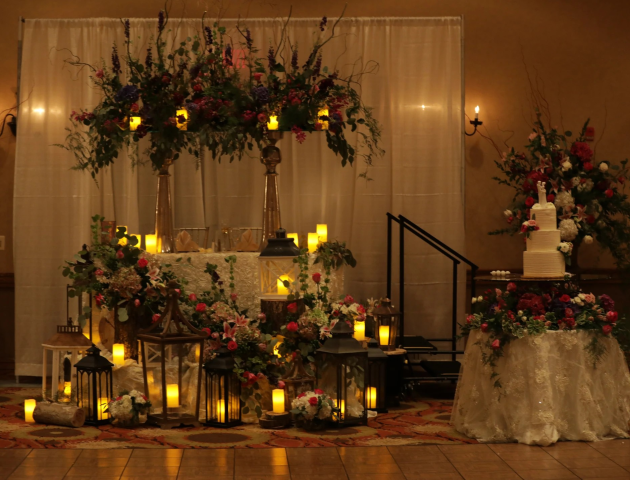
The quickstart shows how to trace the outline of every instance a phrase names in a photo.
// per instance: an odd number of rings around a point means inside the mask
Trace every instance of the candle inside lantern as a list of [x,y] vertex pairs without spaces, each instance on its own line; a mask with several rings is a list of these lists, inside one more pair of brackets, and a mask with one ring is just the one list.
[[319,242],[327,242],[327,224],[317,224],[317,229],[316,229],[318,237],[319,237]]
[[296,233],[289,233],[288,235],[287,233],[287,238],[292,238],[294,241],[295,245],[299,247],[299,241],[298,234]]
[[133,117],[130,117],[129,125],[131,131],[136,131],[137,129],[141,124],[141,117],[131,116]]
[[157,253],[157,238],[156,234],[148,234],[146,235],[145,236],[145,251],[153,254]]
[[[118,239],[118,244],[122,246],[128,245],[127,244],[127,240],[124,236],[123,238]],[[118,226],[117,227],[117,232],[124,228],[124,234],[128,234],[128,229],[126,226],[122,226],[120,225]]]
[[36,400],[34,399],[26,399],[24,402],[24,413],[25,421],[28,423],[34,423],[33,412],[35,408],[36,404]]
[[69,396],[71,395],[71,383],[70,381],[66,381],[65,383],[64,381],[64,389],[63,391],[64,395]]
[[[186,131],[187,129],[188,117],[188,111],[185,109],[179,109],[181,110],[177,110],[176,114],[177,122],[177,127],[181,130]],[[184,121],[182,122],[180,117],[184,116]]]
[[273,405],[273,412],[279,414],[283,413],[285,410],[285,394],[283,389],[273,389],[272,393]]
[[200,351],[201,347],[198,343],[196,346],[195,344],[195,362],[199,362],[200,356]]
[[279,358],[283,357],[282,356],[279,351],[279,349],[283,342],[284,337],[280,335],[276,336],[275,338],[278,340],[276,344],[274,345],[273,350],[273,354],[277,356]]
[[324,116],[327,117],[329,116],[329,112],[327,107],[324,107],[318,111],[318,117],[319,121],[322,125],[322,130],[328,130],[329,125],[329,121],[320,118]]
[[313,254],[316,250],[319,242],[318,241],[318,234],[316,233],[308,233],[308,252]]
[[367,407],[371,409],[377,408],[376,407],[377,391],[376,387],[368,387],[367,394]]
[[155,385],[154,374],[153,370],[148,370],[147,373],[147,384],[148,388],[149,398],[159,398],[159,392]]
[[365,322],[357,321],[355,321],[354,326],[354,335],[353,333],[354,338],[358,341],[364,341],[365,339]]
[[222,398],[217,401],[217,421],[221,423],[225,423],[226,412],[225,409],[225,402]]
[[479,114],[479,106],[476,106],[475,109],[475,120],[478,120]]
[[178,384],[167,384],[167,408],[175,408],[179,407],[179,391]]
[[109,412],[104,411],[108,408],[108,399],[106,398],[99,398],[98,401],[98,420],[105,420],[109,419]]
[[382,325],[380,326],[379,327],[379,345],[382,346],[388,346],[389,344],[389,338],[390,334],[388,325]]
[[281,275],[277,280],[277,293],[280,295],[289,295],[289,289],[284,285],[284,281],[290,281],[288,275]]
[[125,361],[125,353],[124,344],[113,344],[112,351],[113,357],[113,361],[114,365],[119,366],[120,366],[124,365]]
[[[343,400],[341,400],[341,406],[339,410],[338,416],[338,420],[340,420],[344,418],[345,410],[345,401]],[[335,406],[336,406],[337,408],[338,404],[337,400],[333,400]]]
[[267,126],[268,130],[277,130],[279,129],[279,125],[278,118],[276,115],[272,115],[270,116],[269,117],[269,121],[267,122]]

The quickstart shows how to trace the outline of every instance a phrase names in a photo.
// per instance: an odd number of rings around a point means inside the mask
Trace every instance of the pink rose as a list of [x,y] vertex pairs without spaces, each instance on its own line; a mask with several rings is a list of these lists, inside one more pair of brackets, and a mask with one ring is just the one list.
[[283,389],[285,388],[285,382],[280,380],[279,382],[278,380],[278,388]]
[[297,312],[298,307],[296,302],[292,302],[294,303],[290,303],[287,307],[288,312],[294,314]]
[[100,69],[96,71],[95,76],[100,79],[101,77],[102,79],[104,75],[104,71],[101,69]]
[[102,304],[104,300],[104,299],[103,295],[99,293],[100,294],[95,295],[95,297],[94,298],[97,305],[98,306],[100,307]]
[[124,257],[124,252],[123,254],[122,250],[118,250],[115,255],[117,259],[123,259]]
[[613,328],[611,325],[606,325],[602,326],[602,331],[605,335],[609,335],[612,332]]
[[481,331],[483,332],[487,332],[488,328],[488,324],[487,323],[483,323],[482,325],[481,323]]
[[298,330],[298,325],[297,323],[292,321],[293,322],[289,322],[286,328],[288,331],[293,332],[297,332]]
[[[215,339],[219,339],[220,338],[220,334],[217,332],[212,332],[210,335],[211,337]],[[210,329],[206,329],[208,330],[209,333],[210,331]]]
[[148,263],[148,260],[145,258],[140,258],[137,263],[137,264],[140,268],[144,268],[147,267]]
[[346,305],[350,305],[350,304],[354,303],[354,300],[352,296],[348,295],[346,295],[345,299],[344,297],[344,302]]
[[507,291],[511,292],[515,292],[517,289],[517,285],[513,282],[509,282],[507,286]]
[[135,299],[134,302],[135,307],[140,307],[141,303],[139,299]]
[[101,276],[105,273],[100,269],[96,269],[98,270],[94,270],[96,271],[94,272],[96,276]]
[[308,401],[311,406],[317,406],[318,402],[318,398],[316,397],[310,397]]
[[201,313],[205,312],[207,305],[204,303],[198,303],[195,308],[196,312]]
[[258,314],[257,318],[261,323],[265,323],[266,321],[266,314],[262,313]]
[[317,284],[319,284],[321,280],[321,274],[319,273],[314,273],[312,276],[313,281]]
[[227,346],[228,350],[233,351],[235,351],[238,347],[237,343],[234,341],[232,340],[228,342]]
[[236,293],[231,293],[230,296],[230,298],[233,302],[237,300],[238,294]]
[[495,351],[496,350],[500,349],[500,343],[499,339],[495,339],[492,343],[492,347]]
[[152,316],[152,323],[157,323],[160,319],[161,315],[157,313]]
[[192,293],[188,296],[189,300],[193,302],[198,300],[197,299],[197,298],[196,294]]

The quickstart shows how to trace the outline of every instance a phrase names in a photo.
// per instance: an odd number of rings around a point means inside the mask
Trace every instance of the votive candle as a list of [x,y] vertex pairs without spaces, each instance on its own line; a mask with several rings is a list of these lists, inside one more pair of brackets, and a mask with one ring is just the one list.
[[319,122],[322,126],[322,130],[328,130],[329,126],[329,121],[327,120],[323,120],[320,118],[324,116],[327,117],[329,116],[329,111],[327,107],[324,107],[318,111],[318,118]]
[[375,409],[377,404],[377,391],[376,387],[368,387],[367,394],[367,404],[368,408],[373,409]]
[[149,234],[145,235],[145,251],[149,253],[153,254],[157,253],[157,238],[156,234]]
[[167,408],[175,408],[179,407],[179,391],[178,384],[167,384]]
[[319,238],[319,242],[323,243],[327,242],[327,224],[317,224],[317,229],[316,227],[317,234]]
[[382,346],[388,346],[389,344],[389,340],[390,334],[388,325],[382,325],[380,326],[379,327],[379,345]]
[[279,125],[278,118],[276,115],[270,115],[268,123],[267,121],[267,126],[268,130],[277,130],[279,129]]
[[283,389],[274,389],[272,392],[273,408],[273,412],[279,414],[283,413],[285,410],[285,393]]
[[124,344],[118,344],[113,344],[112,350],[113,358],[113,362],[116,366],[120,366],[124,365],[125,361],[125,353]]
[[34,423],[33,413],[36,406],[36,400],[34,399],[26,399],[24,402],[24,411],[25,421],[28,423]]
[[63,391],[64,395],[69,396],[71,395],[71,383],[70,381],[66,381],[65,383],[64,381],[64,389]]
[[108,402],[109,404],[108,398],[99,398],[98,401],[98,420],[105,420],[109,419],[109,412],[104,411],[108,408]]
[[308,233],[308,252],[313,254],[316,250],[319,242],[318,241],[318,234],[316,233]]
[[[187,129],[188,117],[188,111],[185,109],[181,109],[176,111],[177,125],[177,127],[181,130],[186,131]],[[182,115],[185,119],[183,123],[180,123],[179,118]]]
[[141,117],[132,116],[130,119],[129,124],[131,132],[132,131],[136,131],[137,129],[141,124]]
[[365,322],[357,321],[355,321],[354,326],[354,335],[353,333],[354,338],[358,341],[364,341],[365,339]]

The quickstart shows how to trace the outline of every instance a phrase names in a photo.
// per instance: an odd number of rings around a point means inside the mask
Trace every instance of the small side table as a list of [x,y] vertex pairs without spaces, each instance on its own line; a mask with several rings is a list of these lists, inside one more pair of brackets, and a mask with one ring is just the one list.
[[396,407],[400,406],[400,399],[404,385],[403,380],[403,371],[405,367],[405,359],[406,349],[399,348],[391,351],[383,351],[388,355],[386,378],[386,407]]

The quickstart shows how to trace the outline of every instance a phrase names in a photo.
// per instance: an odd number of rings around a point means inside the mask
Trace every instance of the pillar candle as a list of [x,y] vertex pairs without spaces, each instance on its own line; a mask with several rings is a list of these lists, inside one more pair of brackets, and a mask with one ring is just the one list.
[[389,344],[389,326],[387,325],[383,325],[379,326],[379,345],[382,346],[388,346]]
[[316,233],[308,233],[308,252],[313,254],[316,250],[319,242],[318,241],[318,234]]
[[[188,111],[185,109],[181,109],[176,111],[177,121],[177,127],[181,130],[186,131],[187,129],[188,117]],[[180,123],[179,118],[180,116],[183,116],[186,120],[182,123]]]
[[154,374],[153,370],[148,370],[147,373],[147,378],[148,394],[150,399],[154,402],[158,399],[159,399],[159,390],[156,388],[155,383]]
[[149,253],[153,254],[157,253],[157,238],[155,234],[149,234],[145,235],[145,251]]
[[298,234],[296,233],[289,233],[288,235],[287,233],[287,238],[293,238],[295,245],[299,247],[299,241]]
[[137,129],[141,124],[141,117],[137,117],[131,116],[129,124],[131,132],[132,131],[136,131]]
[[283,389],[275,389],[272,391],[273,407],[273,412],[279,414],[283,413],[285,410],[285,393]]
[[120,366],[124,365],[125,361],[125,355],[124,344],[114,344],[112,350],[113,357],[113,361],[114,365],[119,366]]
[[223,399],[219,399],[217,402],[217,421],[221,423],[225,423],[226,419],[225,420],[226,415],[225,408],[225,403]]
[[329,121],[327,120],[322,120],[320,117],[324,116],[327,117],[329,116],[329,111],[327,107],[324,107],[318,111],[318,119],[320,124],[321,122],[322,126],[322,130],[328,130],[329,125]]
[[356,321],[354,324],[354,335],[353,333],[354,338],[358,341],[364,341],[365,339],[365,322]]
[[367,392],[367,407],[372,409],[376,408],[377,403],[377,391],[376,387],[368,387]]
[[[116,233],[122,228],[126,229],[125,230],[124,233],[127,234],[128,234],[128,229],[126,226],[118,225],[116,228]],[[127,239],[123,237],[124,238],[119,239],[118,241],[119,245],[124,246],[127,244]]]
[[109,412],[104,411],[108,408],[108,399],[106,398],[99,398],[98,401],[98,420],[105,420],[109,419]]
[[167,384],[167,408],[175,408],[179,407],[179,390],[177,384]]
[[66,381],[65,383],[64,381],[64,389],[63,391],[64,395],[69,396],[71,395],[71,383],[70,381]]
[[280,295],[289,295],[289,289],[285,286],[283,282],[286,281],[290,281],[289,277],[286,275],[281,275],[277,280],[277,293]]
[[278,118],[276,115],[271,115],[267,124],[267,125],[268,130],[277,130],[279,129],[279,125]]
[[327,242],[327,224],[317,224],[317,229],[316,227],[317,234],[319,238],[319,242]]
[[34,423],[33,412],[35,408],[36,404],[36,400],[34,399],[26,399],[24,402],[24,409],[25,421],[28,423]]
[[199,362],[200,356],[200,351],[201,347],[198,343],[196,346],[195,344],[195,362]]

